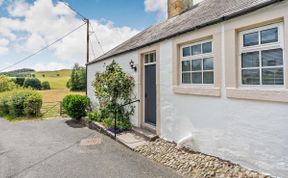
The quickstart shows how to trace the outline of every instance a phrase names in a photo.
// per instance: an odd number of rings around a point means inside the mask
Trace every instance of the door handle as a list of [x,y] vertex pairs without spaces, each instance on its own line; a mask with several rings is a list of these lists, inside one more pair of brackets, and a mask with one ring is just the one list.
[[145,97],[146,99],[148,95],[146,94],[148,93],[145,93]]

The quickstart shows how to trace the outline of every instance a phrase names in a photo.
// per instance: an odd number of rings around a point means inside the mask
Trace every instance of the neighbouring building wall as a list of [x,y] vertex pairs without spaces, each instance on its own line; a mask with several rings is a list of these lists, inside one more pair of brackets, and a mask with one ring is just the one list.
[[[237,84],[238,76],[237,32],[241,27],[265,25],[261,22],[266,22],[274,23],[273,20],[277,19],[283,22],[285,28],[284,32],[285,50],[286,54],[284,53],[286,76],[288,71],[287,63],[288,45],[287,41],[288,29],[288,1],[275,5],[269,7],[247,15],[236,18],[226,22],[212,26],[183,35],[174,39],[165,41],[160,44],[160,67],[161,75],[160,80],[161,137],[168,140],[178,142],[191,134],[192,140],[186,145],[197,151],[216,156],[242,165],[248,168],[254,169],[277,176],[284,177],[288,177],[288,116],[287,89],[279,89],[250,90],[256,94],[267,91],[270,95],[266,97],[263,95],[255,98],[250,95],[241,94],[236,96],[232,95],[229,90],[241,90]],[[176,43],[185,38],[188,42],[194,38],[202,38],[204,30],[207,32],[206,36],[212,39],[214,46],[214,60],[215,84],[210,88],[190,88],[179,86],[179,82],[175,78],[179,77],[179,65],[176,61],[179,54]],[[207,94],[207,90],[211,94]]]
[[[130,62],[132,59],[135,63],[135,65],[138,65],[138,52],[136,51],[134,52],[133,52],[121,55],[96,63],[88,65],[87,68],[88,72],[87,73],[87,92],[88,96],[92,101],[93,107],[97,107],[98,106],[97,99],[95,95],[94,88],[92,85],[94,80],[95,80],[95,74],[98,72],[102,72],[104,71],[107,64],[111,64],[114,59],[122,68],[122,70],[132,76],[135,80],[135,84],[136,86],[133,92],[133,95],[135,95],[135,99],[139,96],[138,93],[139,82],[138,79],[137,74],[134,70],[130,68]],[[138,104],[135,104],[136,107],[134,116],[131,119],[131,121],[134,126],[140,126],[140,124],[138,118]]]

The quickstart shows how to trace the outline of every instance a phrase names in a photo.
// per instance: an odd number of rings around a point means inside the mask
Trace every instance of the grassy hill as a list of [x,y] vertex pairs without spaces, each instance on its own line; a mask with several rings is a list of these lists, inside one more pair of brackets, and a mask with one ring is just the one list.
[[5,75],[11,77],[29,77],[36,72],[35,71],[34,69],[22,68],[24,69],[12,70],[14,71],[4,72],[0,73],[0,75]]
[[35,73],[36,77],[37,78],[43,82],[43,81],[47,81],[49,82],[52,89],[64,89],[66,88],[66,84],[70,77],[72,70],[70,69],[62,69],[64,70],[52,71],[43,71],[37,72]]

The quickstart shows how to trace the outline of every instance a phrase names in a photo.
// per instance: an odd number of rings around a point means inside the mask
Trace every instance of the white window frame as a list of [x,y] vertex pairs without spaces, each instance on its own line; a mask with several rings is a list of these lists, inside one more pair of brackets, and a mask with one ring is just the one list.
[[[206,86],[210,87],[214,86],[215,80],[215,63],[213,53],[214,49],[213,40],[211,39],[207,40],[205,40],[197,42],[184,45],[181,46],[180,49],[181,50],[180,55],[180,70],[179,68],[180,74],[180,85],[183,86]],[[197,84],[197,83],[188,83],[183,83],[182,76],[183,73],[182,68],[182,62],[185,61],[199,60],[200,58],[202,61],[202,70],[196,71],[192,71],[192,69],[188,72],[183,72],[186,73],[194,73],[201,72],[202,74],[202,83]],[[196,55],[192,55],[192,51],[191,48],[192,46],[201,44],[207,43],[210,42],[211,42],[212,47],[211,48],[211,53],[200,54]],[[204,80],[204,76],[203,73],[206,72],[213,72],[213,83],[211,84],[205,84],[203,78]],[[212,58],[213,62],[213,70],[204,70],[203,67],[204,59],[210,59],[208,58]],[[190,56],[183,56],[183,49],[187,47],[190,47]],[[202,44],[201,47],[201,52],[203,51],[202,46]],[[192,78],[190,79],[192,80]]]
[[[238,66],[239,86],[243,88],[284,88],[286,87],[285,76],[285,69],[286,63],[284,43],[284,39],[283,28],[284,28],[283,23],[275,23],[277,24],[273,24],[261,27],[248,30],[240,32],[238,37],[239,41],[239,47]],[[252,52],[259,52],[259,67],[252,67],[246,69],[250,69],[259,69],[260,75],[260,84],[258,85],[250,85],[242,84],[242,70],[247,68],[242,68],[242,53],[249,53]],[[269,68],[276,68],[278,67],[282,67],[283,69],[283,76],[284,84],[282,85],[263,85],[262,82],[262,69]],[[262,51],[270,50],[274,49],[278,49],[281,48],[283,52],[283,65],[281,66],[262,66]],[[261,31],[271,29],[273,28],[278,28],[278,41],[269,43],[261,44]],[[258,32],[258,39],[259,37],[258,45],[248,46],[244,47],[244,35],[247,34],[252,33],[254,32]]]

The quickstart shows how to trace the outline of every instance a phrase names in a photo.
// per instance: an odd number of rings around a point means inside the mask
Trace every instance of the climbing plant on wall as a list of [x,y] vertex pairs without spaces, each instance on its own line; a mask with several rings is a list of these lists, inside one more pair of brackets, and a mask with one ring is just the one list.
[[134,113],[135,108],[132,104],[124,107],[119,107],[122,105],[128,103],[132,101],[131,97],[135,83],[133,78],[123,71],[119,64],[117,64],[114,60],[111,64],[107,65],[105,71],[101,73],[96,73],[96,78],[93,84],[95,89],[95,94],[99,102],[99,107],[100,105],[99,112],[100,120],[107,124],[107,127],[110,127],[114,118],[115,113],[117,113],[117,117],[118,123],[117,128],[121,129],[125,129],[131,127],[129,119]]

